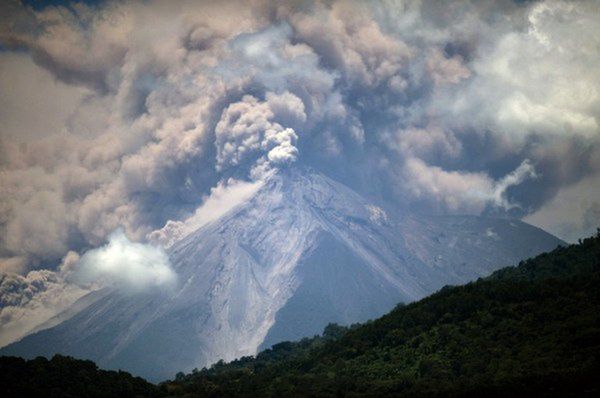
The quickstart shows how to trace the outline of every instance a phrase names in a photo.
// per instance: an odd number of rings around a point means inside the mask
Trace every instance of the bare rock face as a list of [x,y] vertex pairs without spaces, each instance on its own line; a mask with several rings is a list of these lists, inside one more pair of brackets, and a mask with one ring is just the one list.
[[269,178],[254,196],[225,215],[174,243],[169,249],[169,256],[178,275],[179,285],[174,292],[147,292],[128,295],[107,289],[88,296],[78,312],[54,326],[40,331],[2,349],[0,354],[30,357],[58,353],[94,360],[102,367],[123,369],[156,382],[173,376],[177,372],[206,366],[220,359],[231,360],[284,340],[291,340],[320,333],[329,321],[344,324],[364,321],[384,314],[400,302],[409,302],[423,297],[448,284],[461,284],[564,243],[548,233],[517,220],[464,216],[433,217],[395,212],[369,201],[347,187],[311,170],[297,167],[280,171]]

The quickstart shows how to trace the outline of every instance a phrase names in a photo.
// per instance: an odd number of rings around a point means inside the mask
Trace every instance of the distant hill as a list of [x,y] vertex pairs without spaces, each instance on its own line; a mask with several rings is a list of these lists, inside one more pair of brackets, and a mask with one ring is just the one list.
[[293,343],[281,342],[253,357],[247,357],[227,364],[221,363],[162,384],[162,391],[172,396],[184,395],[208,397],[241,396],[444,396],[600,396],[600,248],[600,230],[597,236],[520,263],[518,267],[505,268],[486,278],[458,287],[446,287],[437,293],[413,304],[398,307],[378,320],[348,329],[329,324],[322,336]]
[[100,370],[92,361],[78,360],[68,357],[57,355],[50,360],[42,357],[27,361],[21,358],[13,357],[0,357],[0,396],[5,398],[22,397],[44,397],[48,398],[61,397],[74,397],[99,398],[118,397],[125,398],[159,396],[157,387],[138,377],[134,377],[126,372]]

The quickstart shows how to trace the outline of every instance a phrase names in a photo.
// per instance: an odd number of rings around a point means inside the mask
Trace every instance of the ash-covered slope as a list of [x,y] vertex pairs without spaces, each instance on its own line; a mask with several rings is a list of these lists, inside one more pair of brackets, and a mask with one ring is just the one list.
[[114,291],[95,292],[97,298],[75,315],[59,324],[31,335],[1,350],[2,354],[31,356],[59,353],[95,360],[101,367],[122,368],[153,380],[172,377],[175,372],[204,366],[220,359],[230,360],[240,356],[254,354],[259,346],[319,333],[328,322],[349,323],[362,321],[385,314],[398,302],[418,299],[448,284],[459,284],[554,247],[562,241],[521,221],[475,217],[427,217],[387,212],[346,187],[316,172],[300,168],[288,168],[270,177],[253,197],[224,216],[171,245],[169,255],[178,275],[179,285],[174,293],[161,292],[127,295]]

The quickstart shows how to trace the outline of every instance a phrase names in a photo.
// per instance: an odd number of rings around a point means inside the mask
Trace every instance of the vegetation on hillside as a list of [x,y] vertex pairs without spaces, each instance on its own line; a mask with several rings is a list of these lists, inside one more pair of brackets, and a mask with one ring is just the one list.
[[101,370],[91,361],[74,359],[70,357],[55,355],[51,360],[41,357],[26,361],[22,358],[12,357],[0,357],[0,396],[9,398],[16,397],[49,397],[97,398],[120,397],[124,398],[143,397],[157,397],[158,390],[156,386],[143,379],[122,371],[111,371]]
[[595,396],[599,394],[600,352],[600,233],[596,237],[585,240],[579,244],[555,250],[497,272],[491,276],[459,287],[447,287],[427,298],[406,306],[401,305],[381,319],[347,329],[334,325],[327,327],[324,335],[294,343],[282,342],[254,357],[245,357],[227,364],[220,362],[207,369],[183,375],[161,385],[163,393],[172,396],[226,397],[231,396],[354,396],[503,396],[526,395]]

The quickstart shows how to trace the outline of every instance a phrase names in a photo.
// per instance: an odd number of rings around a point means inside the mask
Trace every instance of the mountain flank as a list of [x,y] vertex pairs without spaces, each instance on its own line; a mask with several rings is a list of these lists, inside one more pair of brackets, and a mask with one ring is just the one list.
[[563,247],[496,272],[489,277],[458,287],[445,287],[429,297],[408,305],[400,305],[388,314],[374,321],[348,328],[329,324],[322,336],[278,344],[254,357],[247,357],[227,364],[221,363],[162,384],[162,388],[174,396],[193,394],[204,397],[231,396],[311,396],[328,397],[341,396],[364,397],[399,396],[413,397],[450,396],[554,396],[591,397],[600,394],[600,232],[578,245]]

